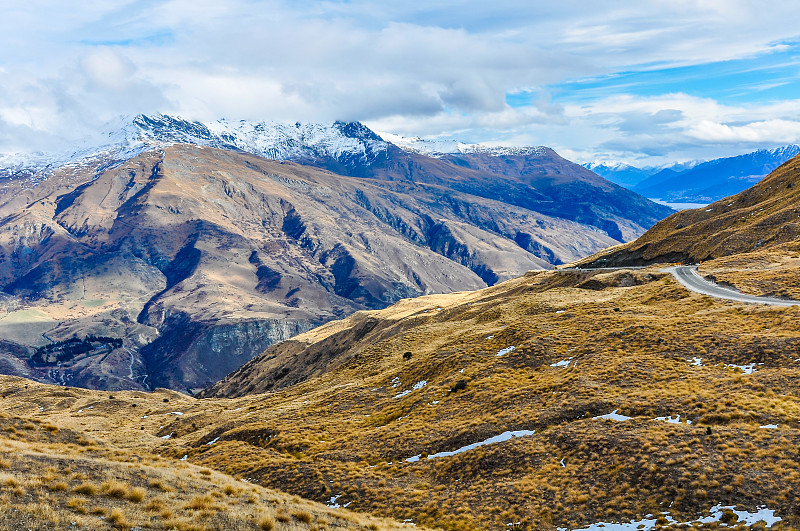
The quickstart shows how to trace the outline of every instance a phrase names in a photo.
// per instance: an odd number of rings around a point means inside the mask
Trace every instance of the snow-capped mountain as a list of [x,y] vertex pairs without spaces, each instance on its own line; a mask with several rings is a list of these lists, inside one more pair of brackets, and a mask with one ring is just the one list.
[[129,117],[110,125],[108,131],[96,139],[88,140],[81,146],[71,151],[59,153],[0,154],[0,176],[26,176],[67,165],[98,165],[125,160],[151,149],[182,143],[241,151],[276,160],[289,160],[302,163],[327,158],[346,164],[356,163],[368,165],[387,151],[388,144],[366,127],[356,122],[336,122],[328,124],[235,121],[221,120],[206,123],[160,114]]
[[703,161],[696,161],[684,162],[668,165],[639,167],[620,162],[595,162],[582,164],[582,166],[607,179],[615,183],[628,188],[632,188],[642,181],[660,173],[674,175],[689,170]]
[[405,151],[438,158],[450,154],[468,154],[479,153],[500,156],[515,156],[538,155],[544,152],[547,148],[543,146],[511,147],[507,146],[494,146],[482,144],[470,144],[452,140],[428,140],[417,137],[405,137],[391,133],[382,132],[378,134],[382,139],[399,147]]

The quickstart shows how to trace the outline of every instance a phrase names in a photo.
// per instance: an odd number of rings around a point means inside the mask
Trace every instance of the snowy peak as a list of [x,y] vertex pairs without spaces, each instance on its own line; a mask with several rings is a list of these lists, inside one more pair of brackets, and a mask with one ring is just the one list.
[[0,155],[0,176],[29,175],[67,165],[90,165],[125,160],[148,150],[181,143],[245,152],[276,160],[289,160],[304,163],[331,161],[345,165],[370,165],[387,151],[389,145],[363,124],[356,122],[334,122],[329,124],[232,121],[224,119],[206,123],[163,114],[149,115],[140,114],[132,117],[123,118],[108,127],[108,131],[68,152],[52,154],[28,154]]
[[453,140],[429,140],[418,137],[405,137],[389,133],[382,132],[378,134],[382,139],[397,146],[405,151],[438,158],[449,154],[486,154],[494,156],[539,156],[545,153],[549,148],[543,146],[525,147],[492,146],[480,144],[468,144]]

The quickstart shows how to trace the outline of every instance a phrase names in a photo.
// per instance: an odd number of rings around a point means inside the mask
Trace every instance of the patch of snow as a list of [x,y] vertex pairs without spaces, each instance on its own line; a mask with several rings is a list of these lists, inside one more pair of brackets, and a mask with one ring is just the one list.
[[560,461],[560,465],[565,468],[565,466],[566,466],[564,462],[565,458],[562,458]]
[[182,461],[186,461],[188,458],[188,454],[186,454],[179,460]]
[[761,424],[760,429],[778,429],[778,425],[774,424],[768,424],[766,425],[762,425]]
[[763,365],[763,363],[755,364],[757,363],[751,363],[746,365],[725,364],[725,368],[739,369],[745,374],[753,374],[756,370],[756,365]]
[[487,144],[469,144],[449,139],[424,139],[418,136],[412,137],[405,137],[400,135],[384,132],[376,133],[385,141],[390,142],[405,151],[436,157],[441,157],[448,154],[487,154],[493,156],[509,156],[542,155],[547,148],[541,146],[531,147],[511,147],[495,146]]
[[554,313],[559,314],[565,313],[565,310],[558,310]]
[[[426,459],[432,459],[442,457],[447,457],[459,454],[483,446],[507,441],[515,437],[521,437],[533,435],[536,430],[519,430],[515,431],[507,431],[501,434],[489,438],[483,441],[464,446],[453,451],[440,452],[428,455]],[[406,462],[417,462],[421,459],[421,454],[406,459]]]
[[[688,526],[695,522],[699,522],[704,524],[717,523],[719,527],[726,528],[744,526],[750,526],[760,521],[764,522],[767,528],[771,528],[776,523],[783,519],[775,515],[775,511],[761,506],[755,512],[743,511],[737,511],[734,506],[723,506],[719,504],[711,508],[709,516],[702,517],[689,522],[678,522],[667,512],[662,513],[670,527]],[[657,523],[657,518],[652,515],[647,515],[644,519],[627,522],[602,522],[591,524],[590,526],[571,530],[574,531],[651,531],[659,527]],[[725,510],[731,510],[739,519],[731,525],[721,521]],[[568,531],[568,528],[556,528],[560,531]]]
[[76,412],[79,413],[81,413],[85,410],[81,409],[80,409]]
[[178,416],[181,416],[185,413],[181,412],[175,411],[170,413],[176,415]]
[[496,336],[492,335],[487,336],[485,339],[490,340],[494,338]]
[[693,366],[703,366],[702,363],[702,358],[696,357],[694,357],[690,360],[686,360]]
[[172,432],[169,434],[161,437],[162,439],[167,440],[171,438],[174,433],[175,432]]
[[412,389],[406,390],[394,396],[394,398],[400,398],[407,395],[416,390],[420,390],[421,389],[427,385],[427,380],[422,380],[413,385]]
[[509,346],[497,352],[496,357],[500,357],[511,352],[515,350],[516,346]]
[[400,384],[400,378],[396,376],[389,382],[392,384],[391,387],[394,388],[398,387]]
[[148,415],[143,415],[143,416],[139,418],[144,419],[148,418]]
[[341,508],[341,505],[337,503],[337,500],[343,495],[339,494],[341,495],[336,495],[331,497],[329,501],[326,505],[327,507],[336,509]]
[[[681,415],[676,415],[675,417],[671,416],[665,417],[656,417],[654,420],[662,421],[673,424],[681,424]],[[691,425],[692,421],[688,419],[685,421],[687,425]]]
[[218,441],[220,437],[216,437],[216,438],[212,440],[205,444],[208,445],[212,445]]
[[592,420],[603,420],[626,421],[632,418],[618,413],[618,410],[615,410],[608,414],[594,417]]
[[569,367],[570,364],[572,360],[572,357],[569,358],[549,365],[552,367]]

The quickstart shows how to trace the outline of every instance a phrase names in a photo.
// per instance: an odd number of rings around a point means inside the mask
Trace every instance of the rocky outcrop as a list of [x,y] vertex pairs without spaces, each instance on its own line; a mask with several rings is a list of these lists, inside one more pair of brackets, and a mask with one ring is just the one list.
[[155,340],[140,350],[146,361],[151,387],[163,387],[185,391],[192,393],[208,386],[235,370],[271,345],[307,331],[320,323],[311,321],[265,320],[252,320],[221,324],[193,322],[190,316],[183,314],[170,316],[161,329],[163,333]]

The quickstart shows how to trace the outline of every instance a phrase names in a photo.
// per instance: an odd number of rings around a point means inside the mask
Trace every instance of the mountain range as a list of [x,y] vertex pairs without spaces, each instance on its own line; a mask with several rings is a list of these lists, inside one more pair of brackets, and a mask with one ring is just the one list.
[[432,156],[401,150],[358,123],[280,124],[217,121],[208,125],[167,116],[141,116],[124,123],[100,144],[62,155],[18,162],[0,178],[0,335],[2,371],[45,381],[104,389],[165,387],[194,391],[213,383],[273,343],[355,311],[382,308],[404,297],[481,288],[536,269],[548,269],[631,239],[671,212],[562,158],[549,148],[490,150]]
[[611,164],[591,163],[584,166],[611,181],[626,187],[644,196],[674,203],[709,203],[743,191],[759,181],[776,168],[800,153],[800,145],[788,145],[768,150],[764,149],[742,155],[717,159],[705,162],[693,162],[676,164],[668,166],[639,168],[625,164]]
[[[800,498],[797,494],[800,392],[798,306],[769,306],[775,295],[798,299],[800,160],[797,156],[750,189],[705,208],[673,214],[633,242],[605,250],[574,266],[525,274],[481,289],[403,299],[385,308],[358,311],[271,346],[231,374],[195,396],[165,390],[107,392],[41,384],[10,376],[0,376],[0,484],[8,493],[0,498],[1,518],[17,518],[30,529],[90,524],[89,517],[120,528],[189,529],[318,529],[326,527],[393,529],[404,524],[450,530],[741,529],[799,529]],[[689,291],[669,273],[672,262],[702,260],[699,273],[738,290],[769,296],[755,305]],[[179,167],[201,163],[202,147],[180,145],[162,161],[164,180]],[[225,275],[236,276],[242,250],[231,246]],[[586,268],[611,262],[621,266],[615,269]],[[253,165],[280,164],[246,156]],[[313,171],[305,166],[291,166],[296,173]],[[205,254],[207,246],[201,238],[195,247]],[[211,168],[192,171],[197,179]]]

